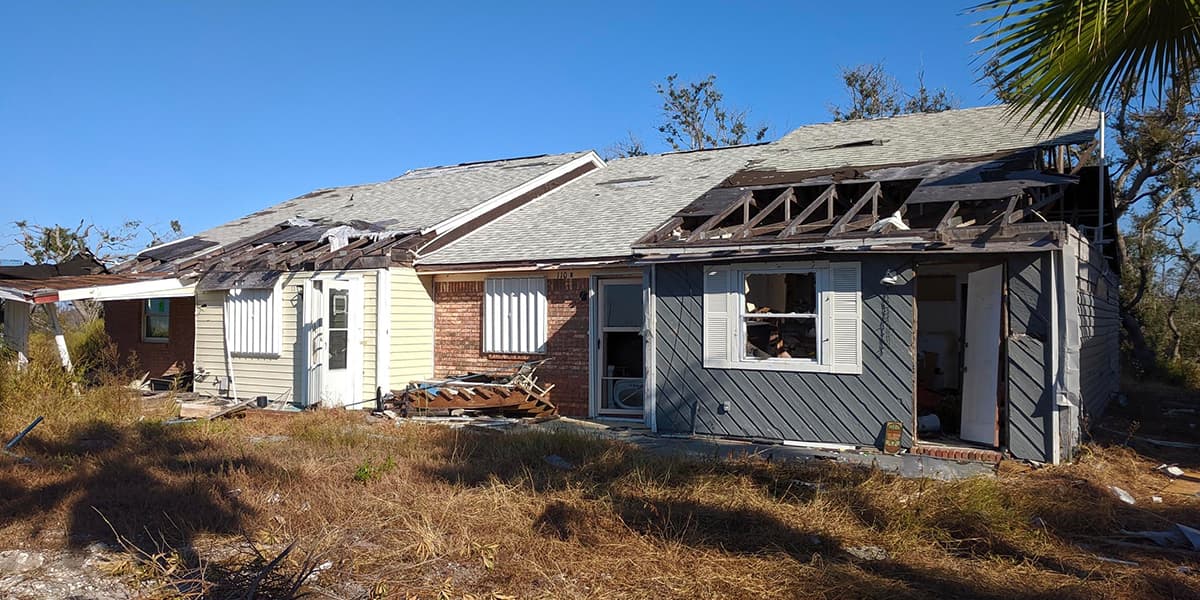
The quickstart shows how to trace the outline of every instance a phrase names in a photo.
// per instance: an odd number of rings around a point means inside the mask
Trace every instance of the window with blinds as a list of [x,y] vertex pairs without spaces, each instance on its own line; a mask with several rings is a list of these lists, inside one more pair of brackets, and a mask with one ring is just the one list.
[[545,278],[490,278],[485,281],[483,351],[491,353],[534,354],[544,353],[547,340],[547,313],[546,282]]
[[225,336],[231,354],[235,356],[254,357],[278,357],[281,351],[282,341],[282,314],[281,293],[275,288],[236,288],[228,291],[224,303],[224,314]]

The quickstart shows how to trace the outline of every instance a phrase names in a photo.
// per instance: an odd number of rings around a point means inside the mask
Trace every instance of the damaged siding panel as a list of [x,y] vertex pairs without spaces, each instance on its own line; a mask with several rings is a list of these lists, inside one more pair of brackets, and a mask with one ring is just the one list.
[[1017,255],[1008,259],[1008,306],[1009,328],[1007,374],[1007,406],[1008,448],[1017,458],[1048,462],[1052,460],[1054,404],[1051,366],[1054,343],[1049,339],[1051,310],[1050,270],[1052,263],[1049,253]]
[[1080,394],[1085,418],[1093,422],[1102,416],[1108,402],[1119,390],[1120,365],[1119,360],[1120,328],[1119,299],[1119,282],[1100,250],[1075,232],[1076,252],[1078,259],[1077,281],[1078,285],[1078,304],[1080,324]]
[[432,286],[432,277],[420,278],[411,267],[393,267],[391,271],[392,305],[391,319],[390,380],[392,390],[402,390],[410,381],[432,378],[434,369],[433,349],[434,329],[434,310]]
[[[657,422],[660,431],[750,438],[873,445],[882,444],[884,422],[895,419],[905,425],[905,443],[910,445],[913,402],[914,359],[911,350],[914,308],[910,270],[902,256],[853,258],[862,264],[862,374],[811,373],[704,368],[703,350],[703,266],[694,264],[659,265],[656,274]],[[905,284],[889,287],[879,283],[889,268],[902,272]]]

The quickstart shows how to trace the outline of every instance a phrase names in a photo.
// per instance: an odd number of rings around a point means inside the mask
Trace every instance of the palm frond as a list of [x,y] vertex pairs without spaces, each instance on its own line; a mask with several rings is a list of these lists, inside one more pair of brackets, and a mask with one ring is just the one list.
[[1013,110],[1020,117],[1031,118],[1045,129],[1057,129],[1067,124],[1083,110],[1102,107],[1121,96],[1123,86],[1138,85],[1143,93],[1151,90],[1160,91],[1181,67],[1200,65],[1200,0],[988,0],[967,11],[983,15],[975,25],[987,29],[974,40],[986,44],[981,53],[997,64],[1000,81],[1014,90]]

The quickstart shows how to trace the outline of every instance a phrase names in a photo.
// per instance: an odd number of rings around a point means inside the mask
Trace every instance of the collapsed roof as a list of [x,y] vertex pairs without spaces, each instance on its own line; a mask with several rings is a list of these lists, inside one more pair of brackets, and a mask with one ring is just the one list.
[[[1101,219],[1097,169],[1086,167],[1098,121],[1077,120],[1065,129],[1051,132],[1030,129],[1024,123],[1008,121],[1004,106],[919,115],[808,126],[794,131],[765,152],[765,156],[696,199],[634,245],[640,254],[659,259],[685,253],[720,252],[767,253],[774,249],[951,249],[956,245],[977,248],[986,241],[997,251],[1043,244],[1065,225],[1096,229]],[[1111,196],[1105,196],[1106,212],[1111,215]]]
[[185,239],[147,249],[116,269],[122,272],[198,273],[202,271],[231,272],[249,270],[304,270],[328,268],[377,268],[408,258],[407,251],[455,225],[457,219],[487,210],[545,179],[576,176],[600,162],[592,152],[576,152],[417,169],[385,182],[318,190],[259,211]]

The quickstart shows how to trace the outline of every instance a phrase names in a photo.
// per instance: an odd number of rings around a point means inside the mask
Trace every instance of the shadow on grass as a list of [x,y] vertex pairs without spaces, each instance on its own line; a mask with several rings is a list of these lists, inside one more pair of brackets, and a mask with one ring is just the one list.
[[[185,428],[146,422],[126,429],[98,422],[85,425],[64,441],[28,440],[25,451],[43,457],[36,466],[16,468],[0,476],[0,527],[28,521],[40,522],[33,529],[40,532],[46,515],[65,509],[67,513],[67,544],[78,548],[95,541],[132,546],[151,556],[167,545],[189,561],[195,560],[194,542],[197,534],[236,534],[253,514],[253,509],[239,502],[226,485],[229,475],[236,471],[277,472],[277,466],[252,456],[230,456],[190,435]],[[67,475],[40,478],[35,470],[54,469],[57,462]],[[49,479],[49,483],[39,484],[38,479]]]
[[[845,504],[869,534],[908,531],[916,543],[940,543],[948,553],[987,571],[992,561],[1002,565],[1027,565],[1041,573],[1071,582],[1055,598],[1092,597],[1111,580],[1096,573],[1100,563],[1087,558],[1097,553],[1121,558],[1122,552],[1089,550],[1081,540],[1113,533],[1121,527],[1166,518],[1188,523],[1200,517],[1193,508],[1155,508],[1155,516],[1120,504],[1100,484],[1071,475],[1031,478],[1012,490],[1009,483],[993,479],[934,485],[901,507],[893,495],[908,488],[875,489],[876,483],[887,487],[889,478],[867,468],[825,464],[781,465],[755,460],[725,461],[663,458],[630,446],[573,434],[520,433],[448,436],[432,444],[426,475],[459,486],[485,486],[494,481],[527,488],[534,493],[581,490],[582,501],[551,501],[536,518],[533,526],[543,535],[588,545],[604,543],[602,531],[622,526],[649,537],[696,548],[745,555],[785,554],[806,563],[816,554],[829,558],[849,597],[1045,598],[1048,583],[1034,580],[1002,587],[945,564],[927,564],[912,560],[853,560],[837,542],[817,533],[827,527],[811,526],[742,504],[728,494],[692,494],[688,489],[719,486],[726,477],[766,494],[775,501],[800,505],[811,501],[818,488],[832,492],[836,502]],[[1186,582],[1174,573],[1156,578],[1139,570],[1133,586],[1180,597]],[[1046,555],[1048,540],[1076,548],[1065,556]],[[544,459],[550,455],[561,457],[571,468],[564,468]]]

